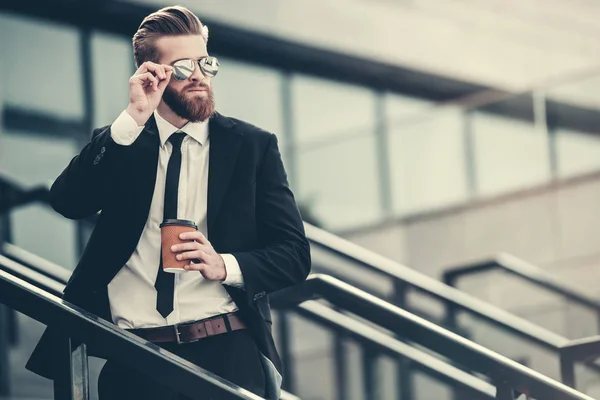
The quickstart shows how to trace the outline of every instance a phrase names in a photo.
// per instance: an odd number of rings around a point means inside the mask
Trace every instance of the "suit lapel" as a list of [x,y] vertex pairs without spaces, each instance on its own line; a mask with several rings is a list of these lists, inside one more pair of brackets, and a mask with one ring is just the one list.
[[128,161],[121,164],[127,167],[126,179],[122,183],[128,187],[122,191],[125,195],[120,199],[122,206],[120,218],[126,218],[128,222],[123,229],[123,235],[128,239],[117,244],[118,249],[113,251],[111,257],[113,268],[107,268],[96,273],[102,277],[100,281],[108,285],[134,251],[141,236],[148,218],[156,181],[160,144],[158,132],[154,116],[151,116],[140,135],[130,146],[120,147],[121,156]]
[[216,219],[230,183],[242,141],[242,134],[235,129],[235,123],[231,120],[215,112],[209,122],[209,137],[210,143],[207,212],[207,227],[209,232]]
[[137,192],[142,202],[140,209],[143,215],[145,224],[150,209],[156,181],[160,147],[160,142],[157,125],[153,114],[147,122],[139,140],[134,143],[136,155],[136,166],[137,172],[132,181],[137,187]]
[[130,216],[134,231],[132,233],[132,245],[131,252],[133,252],[138,241],[141,236],[149,215],[156,182],[160,147],[160,141],[157,126],[153,114],[146,124],[144,129],[137,140],[130,146],[129,151],[134,153],[129,155],[134,162],[131,175],[130,184],[135,188],[129,201],[135,211]]

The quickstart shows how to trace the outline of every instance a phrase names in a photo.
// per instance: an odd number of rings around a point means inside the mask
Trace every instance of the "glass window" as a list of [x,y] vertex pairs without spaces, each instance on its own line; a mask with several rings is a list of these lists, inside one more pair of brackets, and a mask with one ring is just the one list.
[[11,14],[1,14],[0,19],[0,59],[3,64],[2,84],[6,104],[68,118],[79,118],[83,116],[82,76],[79,47],[79,37],[76,29],[36,19],[25,18]]
[[129,97],[129,79],[135,71],[131,41],[121,36],[94,33],[91,40],[92,52],[92,71],[94,95],[94,116],[93,127],[99,127],[111,124],[128,105]]
[[600,137],[596,134],[579,132],[565,129],[558,129],[556,132],[556,144],[558,157],[559,177],[566,177],[584,173],[596,170],[600,170]]
[[425,100],[388,93],[384,95],[385,113],[389,125],[394,126],[402,123],[405,118],[416,117],[434,106],[435,103]]
[[282,149],[285,145],[282,106],[282,74],[277,71],[240,62],[220,57],[220,67],[218,75],[212,80],[215,96],[217,110],[225,115],[243,120],[277,135]]
[[373,128],[375,124],[375,95],[370,89],[342,84],[336,82],[297,75],[292,77],[292,101],[295,144],[304,144],[317,141],[342,139],[344,136],[351,135],[362,129],[368,134],[373,133]]
[[28,132],[8,131],[4,128],[2,136],[2,145],[0,149],[0,168],[25,185],[36,185],[44,183],[51,183],[63,170],[78,151],[74,140],[63,138],[40,135]]
[[595,73],[565,83],[561,83],[547,89],[545,93],[547,99],[548,119],[556,135],[556,147],[558,162],[558,176],[567,177],[600,169],[600,139],[598,135],[600,103],[600,74]]
[[380,219],[382,214],[380,196],[380,189],[375,136],[375,96],[371,90],[330,81],[297,75],[292,77],[291,83],[294,132],[294,154],[296,158],[297,192],[301,206],[311,214],[319,222],[329,229],[342,229],[373,222]]
[[325,146],[319,145],[299,151],[297,155],[299,168],[299,191],[298,201],[302,208],[309,210],[316,220],[326,228],[336,230],[348,228],[376,221],[382,218],[382,212],[380,198],[378,166],[377,165],[375,136],[371,134],[351,137]]
[[[495,105],[486,112],[477,111],[472,114],[471,121],[471,128],[474,138],[475,159],[477,178],[477,185],[479,193],[485,195],[490,195],[526,187],[544,182],[550,179],[550,172],[548,142],[546,131],[535,126],[533,116],[526,110],[531,109],[531,96],[513,99],[508,102]],[[516,110],[520,116],[501,116],[504,110]]]
[[566,103],[591,109],[600,109],[600,98],[599,94],[600,90],[600,77],[599,73],[594,75],[590,76],[557,85],[548,89],[545,94],[550,101],[557,101],[564,104]]
[[45,259],[70,270],[74,269],[76,265],[77,249],[76,250],[77,239],[76,222],[66,219],[47,206],[38,204],[33,204],[20,208],[12,213],[12,225],[13,243]]
[[414,116],[398,120],[389,126],[389,149],[391,189],[393,200],[393,209],[396,214],[403,214],[420,211],[466,200],[468,196],[468,187],[466,178],[464,140],[464,123],[461,109],[444,107],[426,114],[422,113]]
[[217,110],[224,115],[240,119],[276,135],[279,143],[279,147],[286,169],[290,173],[291,164],[289,165],[287,132],[285,132],[282,93],[283,75],[278,71],[237,61],[217,55],[220,61],[220,69],[218,75],[212,80],[215,96]]
[[[11,131],[4,131],[0,148],[0,168],[26,187],[52,182],[63,170],[77,151],[75,143],[71,140]],[[16,210],[12,215],[14,243],[40,256],[67,268],[74,268],[76,253],[76,229],[75,222],[66,219],[55,212],[47,206],[33,204]]]

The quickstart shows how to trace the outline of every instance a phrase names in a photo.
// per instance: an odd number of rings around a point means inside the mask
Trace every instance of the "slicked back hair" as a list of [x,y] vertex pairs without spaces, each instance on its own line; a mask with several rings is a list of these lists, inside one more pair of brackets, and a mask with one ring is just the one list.
[[160,55],[155,45],[157,39],[164,36],[195,35],[202,35],[205,41],[208,42],[208,28],[202,24],[198,17],[187,8],[180,6],[169,6],[161,9],[149,15],[143,20],[133,38],[133,48],[136,67],[138,67],[146,61],[158,62]]

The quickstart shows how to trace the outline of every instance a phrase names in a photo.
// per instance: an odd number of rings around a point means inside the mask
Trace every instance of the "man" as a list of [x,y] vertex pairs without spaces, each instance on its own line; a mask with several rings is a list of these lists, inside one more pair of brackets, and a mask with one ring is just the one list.
[[[182,7],[166,7],[146,17],[133,38],[134,56],[138,69],[129,81],[130,93],[129,105],[111,126],[95,130],[91,141],[69,164],[51,187],[51,203],[53,208],[67,218],[80,219],[101,211],[100,217],[80,261],[64,291],[65,299],[147,339],[212,372],[267,398],[278,398],[281,366],[272,337],[268,293],[303,281],[310,271],[310,254],[301,219],[286,178],[275,136],[249,124],[215,112],[211,80],[218,70],[218,61],[207,53],[208,30],[193,13]],[[99,377],[99,399],[176,399],[178,395],[113,360],[108,360]],[[166,217],[195,221],[199,230],[179,236],[185,242],[169,249],[181,260],[188,262],[185,272],[176,275],[162,272],[160,224]],[[52,379],[51,346],[56,334],[50,326],[28,363],[28,369]],[[212,398],[209,387],[203,388],[207,398]]]

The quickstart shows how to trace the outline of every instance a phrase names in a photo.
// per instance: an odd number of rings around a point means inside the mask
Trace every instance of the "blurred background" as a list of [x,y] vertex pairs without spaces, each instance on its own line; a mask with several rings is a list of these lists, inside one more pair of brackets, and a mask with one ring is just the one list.
[[[190,7],[210,29],[209,52],[220,59],[221,70],[213,82],[218,110],[277,134],[289,178],[306,222],[416,271],[426,278],[441,280],[449,269],[498,258],[498,253],[508,253],[504,261],[545,273],[588,299],[600,298],[600,40],[600,2],[589,0],[409,0],[202,1],[181,0],[177,3]],[[92,128],[111,124],[128,103],[128,78],[135,72],[130,39],[144,16],[169,3],[159,0],[128,1],[17,0],[0,2],[0,170],[6,178],[27,187],[51,182],[89,140]],[[515,274],[491,269],[461,278],[459,290],[570,340],[597,334],[597,309],[584,308]],[[369,398],[361,378],[365,364],[362,346],[300,317],[282,313],[275,316],[295,335],[284,344],[295,365],[289,388],[304,399],[342,398],[332,369],[342,342],[347,364],[345,398]],[[92,228],[63,218],[45,205],[33,204],[11,211],[9,242],[72,271]],[[559,368],[547,351],[520,344],[484,324],[465,318],[461,327],[470,338],[558,380]],[[41,328],[20,314],[29,339],[11,353],[13,388],[24,397],[35,397],[52,386],[26,372],[22,367]],[[448,385],[417,371],[412,384],[414,399],[444,399],[452,396]],[[381,385],[376,398],[399,398],[393,357],[376,358]],[[359,285],[372,281],[373,291],[389,291],[364,270],[342,280]],[[422,296],[412,296],[409,303],[434,315],[443,307]],[[597,374],[581,381],[591,394],[600,384]],[[344,270],[323,268],[329,273],[344,279]]]

